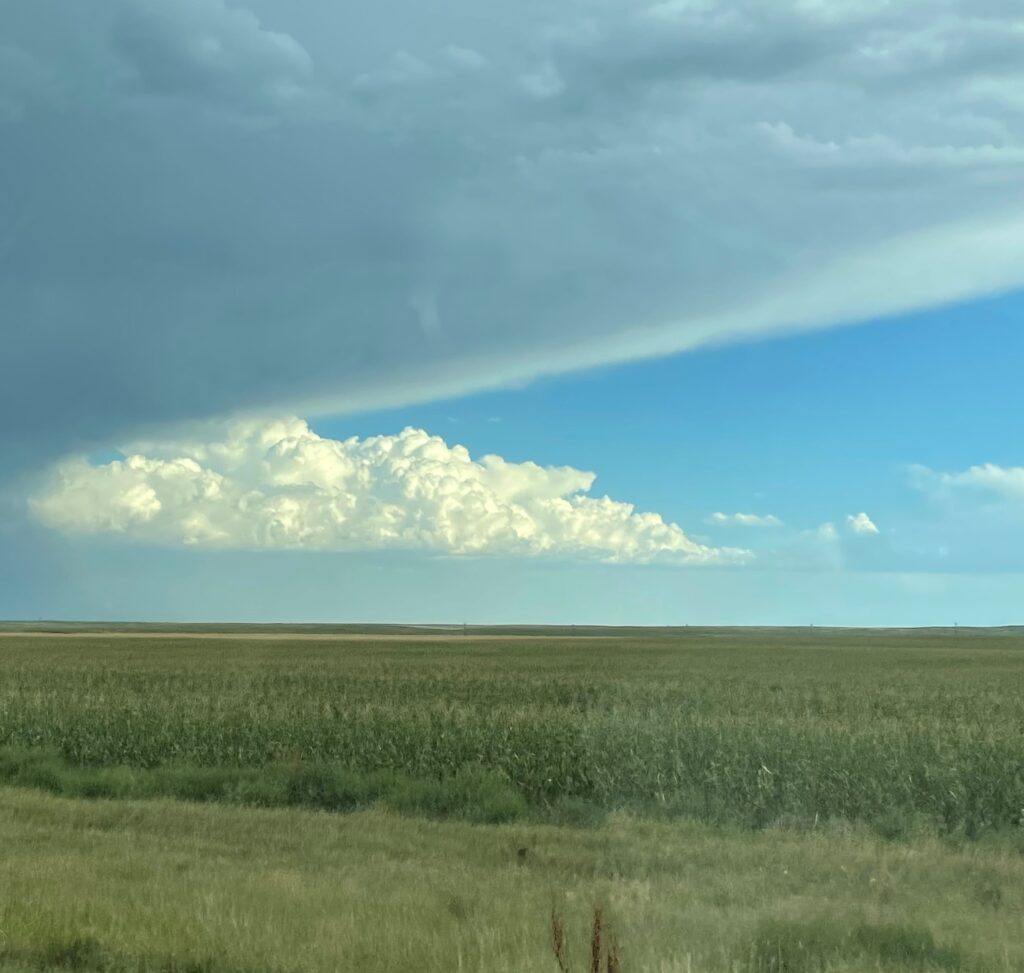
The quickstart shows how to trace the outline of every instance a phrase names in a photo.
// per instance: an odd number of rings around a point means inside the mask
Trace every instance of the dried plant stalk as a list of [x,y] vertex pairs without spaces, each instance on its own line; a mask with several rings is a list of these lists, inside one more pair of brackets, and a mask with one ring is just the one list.
[[621,973],[621,969],[617,945],[613,939],[609,945],[606,961],[606,973]]
[[600,973],[600,964],[602,948],[602,914],[600,908],[596,908],[594,912],[591,939],[591,960],[590,969],[591,973]]
[[565,950],[565,938],[564,923],[561,916],[552,910],[550,926],[552,948],[561,973],[568,973],[569,967]]

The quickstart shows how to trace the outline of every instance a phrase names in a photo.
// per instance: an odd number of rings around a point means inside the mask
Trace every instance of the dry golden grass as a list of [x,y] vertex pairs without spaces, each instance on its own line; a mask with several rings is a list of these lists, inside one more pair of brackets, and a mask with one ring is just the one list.
[[[254,810],[163,801],[130,802],[70,800],[0,787],[0,969],[77,969],[115,973],[324,973],[346,968],[366,973],[559,973],[552,951],[551,909],[562,917],[565,962],[581,973],[593,964],[594,906],[602,907],[601,938],[608,967],[607,929],[613,930],[626,973],[773,973],[824,969],[836,973],[968,970],[972,973],[1014,973],[1024,968],[1024,857],[1011,841],[995,838],[955,846],[929,838],[895,845],[853,827],[801,834],[782,830],[737,832],[690,823],[660,824],[613,816],[597,829],[517,825],[483,826],[421,820],[372,811],[343,816],[297,810]],[[520,847],[532,849],[524,864],[517,858]],[[772,967],[776,955],[789,965]]]

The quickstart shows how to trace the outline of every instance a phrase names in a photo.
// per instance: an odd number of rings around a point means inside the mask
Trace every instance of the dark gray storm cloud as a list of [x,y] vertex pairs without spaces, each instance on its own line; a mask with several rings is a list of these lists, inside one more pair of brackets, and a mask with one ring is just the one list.
[[451,393],[584,365],[680,350],[700,343],[849,321],[1024,284],[1024,18],[1017,4],[963,0],[833,0],[517,3],[491,8],[461,0],[424,4],[393,0],[359,8],[326,2],[190,0],[7,0],[0,22],[0,464],[31,467],[60,452],[172,420],[269,407],[344,409]]

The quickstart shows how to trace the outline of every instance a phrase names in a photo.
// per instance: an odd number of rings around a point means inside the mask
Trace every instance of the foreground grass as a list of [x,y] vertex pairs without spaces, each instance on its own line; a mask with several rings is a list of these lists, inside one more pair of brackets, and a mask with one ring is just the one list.
[[517,825],[488,826],[414,819],[374,810],[344,816],[297,810],[260,810],[185,803],[69,800],[23,789],[0,788],[0,965],[2,970],[142,971],[216,973],[358,970],[362,973],[557,972],[547,939],[551,909],[564,914],[573,969],[582,970],[592,908],[599,904],[619,945],[625,973],[788,973],[934,970],[997,973],[1024,968],[1024,856],[997,837],[955,845],[929,838],[898,845],[848,826],[801,834],[772,828],[754,834],[693,823],[663,824],[614,815],[597,829]]

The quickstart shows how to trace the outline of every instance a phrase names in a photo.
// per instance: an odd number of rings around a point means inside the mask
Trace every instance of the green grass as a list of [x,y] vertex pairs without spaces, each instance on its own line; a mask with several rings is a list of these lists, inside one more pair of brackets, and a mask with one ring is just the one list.
[[867,822],[892,840],[924,830],[965,837],[1020,827],[1024,805],[1024,636],[1018,633],[941,632],[723,631],[692,629],[659,636],[416,639],[411,637],[289,640],[275,637],[220,639],[198,630],[192,638],[4,636],[0,647],[0,780],[34,783],[19,763],[27,749],[38,760],[36,786],[71,795],[164,795],[276,805],[304,804],[341,810],[378,803],[400,810],[490,820],[530,815],[533,820],[596,823],[610,810],[763,829],[779,821],[806,828],[835,819]]
[[558,971],[549,943],[551,912],[564,917],[571,969],[586,971],[591,917],[599,906],[627,973],[1000,973],[1024,969],[1024,635],[1018,632],[675,631],[563,634],[415,637],[401,631],[351,633],[318,626],[290,639],[276,630],[238,629],[225,639],[200,626],[183,638],[135,633],[0,637],[0,954],[0,973],[71,970],[93,973],[301,973],[347,969],[370,973]]
[[[529,824],[483,825],[409,817],[375,809],[342,815],[293,809],[267,810],[170,801],[86,801],[0,787],[0,971],[75,969],[111,973],[315,973],[348,969],[369,973],[476,971],[492,973],[558,973],[549,945],[550,912],[564,916],[572,969],[584,971],[593,908],[602,907],[608,933],[618,942],[625,973],[910,973],[1009,973],[1023,968],[1024,856],[1001,836],[955,845],[929,837],[894,845],[861,827],[837,824],[810,834],[773,828],[758,832],[687,822],[655,822],[612,813],[600,828],[582,829]],[[999,887],[999,902],[984,891]]]
[[869,967],[907,971],[956,971],[969,970],[976,965],[959,946],[939,944],[929,926],[902,923],[895,921],[855,921],[819,918],[814,920],[770,920],[762,922],[755,932],[748,956],[741,956],[741,963],[756,973],[819,973],[844,962],[857,961]]
[[479,823],[497,823],[524,818],[529,810],[523,798],[498,774],[485,768],[465,766],[443,780],[410,778],[391,769],[360,773],[330,764],[306,763],[266,765],[262,767],[208,767],[177,765],[145,769],[122,766],[84,767],[71,764],[57,754],[39,749],[0,748],[0,783],[35,788],[66,796],[99,799],[132,799],[170,797],[193,801],[270,807],[303,806],[343,813],[377,805],[402,813],[458,818]]

